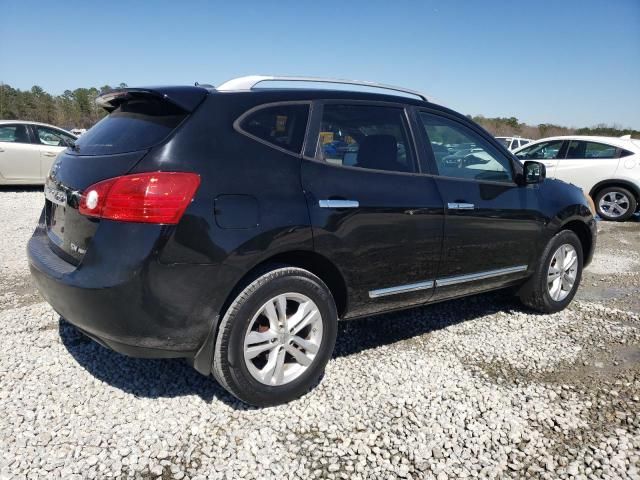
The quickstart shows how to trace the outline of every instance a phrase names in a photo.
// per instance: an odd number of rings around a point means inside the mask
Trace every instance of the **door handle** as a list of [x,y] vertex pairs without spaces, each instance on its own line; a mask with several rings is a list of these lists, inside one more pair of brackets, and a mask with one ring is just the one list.
[[44,156],[51,157],[55,157],[57,154],[57,152],[43,152]]
[[359,202],[354,200],[331,200],[328,199],[324,200],[319,200],[319,206],[322,208],[359,208]]
[[456,202],[454,203],[448,203],[448,209],[451,210],[471,210],[475,209],[475,205],[470,203],[462,203]]

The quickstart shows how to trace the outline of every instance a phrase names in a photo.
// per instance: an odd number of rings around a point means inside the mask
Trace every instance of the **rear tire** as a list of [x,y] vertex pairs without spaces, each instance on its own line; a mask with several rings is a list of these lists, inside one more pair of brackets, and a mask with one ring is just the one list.
[[595,203],[598,215],[604,220],[611,221],[627,221],[635,212],[637,207],[637,203],[635,195],[627,189],[620,187],[607,187],[598,192],[595,199]]
[[249,404],[262,407],[285,403],[301,396],[317,384],[333,351],[337,332],[337,312],[333,298],[328,288],[318,277],[303,269],[292,267],[281,267],[264,273],[244,288],[229,307],[221,322],[214,349],[213,373],[218,382],[237,398]]
[[518,294],[523,303],[533,309],[543,313],[553,313],[563,310],[572,300],[580,283],[583,269],[583,250],[580,240],[574,232],[567,230],[563,230],[554,236],[546,247],[541,257],[541,261],[534,274],[521,288]]

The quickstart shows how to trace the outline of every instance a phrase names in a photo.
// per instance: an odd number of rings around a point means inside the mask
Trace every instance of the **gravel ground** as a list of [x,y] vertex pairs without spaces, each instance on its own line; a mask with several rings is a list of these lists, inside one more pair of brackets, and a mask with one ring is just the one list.
[[288,405],[265,409],[248,409],[223,391],[214,381],[202,377],[179,360],[134,360],[112,352],[87,339],[59,317],[38,296],[29,280],[24,249],[40,210],[43,194],[37,190],[2,190],[0,202],[0,348],[0,478],[278,478],[507,478],[640,478],[640,257],[640,220],[621,225],[600,223],[600,241],[593,266],[587,271],[577,300],[566,311],[553,315],[531,314],[505,293],[489,294],[375,318],[340,323],[336,352],[319,387],[303,398]]

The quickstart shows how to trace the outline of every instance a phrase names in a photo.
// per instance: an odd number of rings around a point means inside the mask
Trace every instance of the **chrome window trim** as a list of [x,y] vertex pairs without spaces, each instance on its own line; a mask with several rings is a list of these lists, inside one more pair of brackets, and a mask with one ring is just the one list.
[[491,278],[499,276],[513,274],[526,271],[528,267],[527,265],[516,266],[510,267],[463,275],[448,277],[436,280],[436,287],[448,286]]
[[505,275],[509,275],[526,271],[528,267],[526,264],[516,266],[463,275],[443,278],[432,281],[427,281],[373,290],[369,291],[369,296],[371,299],[392,295],[430,289],[435,286],[436,288],[492,278]]
[[426,281],[412,284],[398,286],[379,289],[369,291],[369,298],[378,298],[391,295],[411,292],[430,289],[434,286],[434,281]]
[[[309,124],[311,118],[312,104],[312,100],[304,100],[300,101],[286,101],[265,103],[257,105],[244,112],[234,121],[233,126],[234,130],[243,135],[252,139],[253,140],[275,149],[279,151],[296,157],[297,158],[302,158],[302,154],[304,150]],[[303,143],[299,152],[295,152],[263,139],[252,134],[241,128],[241,123],[250,115],[262,109],[281,106],[285,106],[288,105],[308,105],[309,109],[308,108],[307,122],[305,128],[305,138],[303,139]]]

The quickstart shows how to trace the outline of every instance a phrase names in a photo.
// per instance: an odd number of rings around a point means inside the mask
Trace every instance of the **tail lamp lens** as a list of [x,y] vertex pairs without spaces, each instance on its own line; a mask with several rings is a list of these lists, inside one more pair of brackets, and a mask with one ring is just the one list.
[[87,216],[126,222],[152,223],[159,224],[177,224],[193,197],[200,183],[200,178],[197,174],[182,172],[154,172],[127,175],[105,180],[88,187],[81,196],[79,208],[80,213]]

